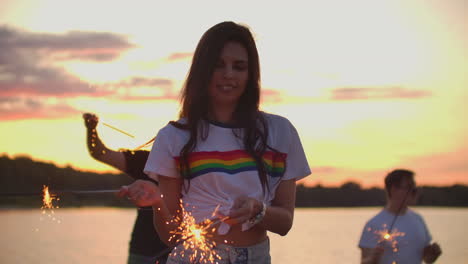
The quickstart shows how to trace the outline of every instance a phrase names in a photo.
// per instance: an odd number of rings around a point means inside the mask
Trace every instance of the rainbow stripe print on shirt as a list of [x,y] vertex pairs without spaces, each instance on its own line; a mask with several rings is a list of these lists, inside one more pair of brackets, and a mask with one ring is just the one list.
[[[257,168],[253,158],[244,150],[235,150],[223,152],[218,151],[206,152],[194,152],[189,155],[189,163],[191,175],[190,177],[193,178],[207,173],[216,172],[221,172],[230,174],[234,174],[247,171],[256,171]],[[271,177],[280,177],[285,173],[286,160],[287,154],[278,152],[266,151],[263,156],[264,161],[266,162],[267,172]],[[180,168],[180,157],[175,158],[178,167]]]

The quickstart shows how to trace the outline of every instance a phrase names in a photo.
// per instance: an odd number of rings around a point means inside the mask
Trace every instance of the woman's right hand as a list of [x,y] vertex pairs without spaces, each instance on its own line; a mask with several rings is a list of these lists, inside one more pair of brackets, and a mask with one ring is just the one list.
[[130,200],[137,206],[142,207],[149,206],[153,206],[162,203],[162,196],[158,186],[150,181],[141,180],[137,180],[131,184],[126,186],[122,186],[116,196],[122,197],[126,197]]
[[95,129],[99,121],[99,119],[95,114],[89,113],[84,113],[83,116],[84,122],[85,120],[85,125],[87,129]]
[[223,215],[219,215],[221,219],[225,219],[224,222],[230,225],[242,224],[242,223],[246,222],[251,219],[262,211],[264,205],[259,200],[249,197],[242,196],[235,199],[233,204],[230,210],[229,215],[225,216]]

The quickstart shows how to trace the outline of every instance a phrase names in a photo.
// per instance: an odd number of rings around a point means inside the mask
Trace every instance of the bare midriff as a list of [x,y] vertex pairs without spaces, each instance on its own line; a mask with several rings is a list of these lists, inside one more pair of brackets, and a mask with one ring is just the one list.
[[258,244],[266,240],[267,238],[267,234],[265,229],[259,225],[254,226],[248,230],[244,231],[241,230],[241,225],[235,225],[230,228],[229,232],[225,235],[221,235],[216,232],[212,233],[214,241],[218,244],[226,244],[232,246],[236,246],[240,247],[245,246],[250,246]]

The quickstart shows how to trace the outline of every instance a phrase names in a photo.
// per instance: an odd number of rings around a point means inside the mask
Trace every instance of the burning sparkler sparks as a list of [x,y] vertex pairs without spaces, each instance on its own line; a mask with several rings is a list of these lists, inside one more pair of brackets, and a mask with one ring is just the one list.
[[50,195],[48,186],[43,185],[43,204],[42,209],[52,209],[54,208],[53,201],[56,198],[55,195]]
[[[396,228],[392,228],[392,230],[388,229],[386,224],[383,224],[383,229],[379,230],[375,230],[374,233],[375,234],[379,237],[378,243],[388,243],[391,247],[393,252],[398,252],[398,240],[395,238],[405,236],[405,232],[399,232]],[[369,227],[368,231],[373,231]]]
[[177,245],[182,245],[183,250],[180,252],[173,252],[174,257],[177,254],[184,258],[188,257],[191,263],[214,263],[221,258],[214,248],[216,247],[216,242],[212,240],[213,234],[216,230],[215,225],[222,221],[218,218],[208,219],[199,224],[196,223],[194,216],[181,205],[181,214],[172,221],[178,223],[178,228],[171,232],[172,236],[170,240],[176,239],[175,241]]
[[60,206],[54,205],[54,201],[59,201],[60,199],[57,194],[104,194],[111,193],[115,194],[119,192],[119,189],[96,190],[65,190],[55,191],[51,193],[48,186],[44,185],[43,186],[42,192],[20,192],[0,193],[0,196],[42,196],[42,207],[41,205],[42,214],[46,215],[54,221],[61,222],[61,221],[56,219],[53,215],[55,214],[54,209],[56,209]]
[[47,214],[48,217],[57,222],[60,223],[61,221],[56,219],[53,214],[55,214],[54,209],[59,208],[59,207],[54,205],[53,202],[55,200],[57,201],[61,199],[56,196],[57,195],[51,194],[50,194],[48,186],[44,185],[43,186],[43,204],[41,208],[42,210],[42,214]]

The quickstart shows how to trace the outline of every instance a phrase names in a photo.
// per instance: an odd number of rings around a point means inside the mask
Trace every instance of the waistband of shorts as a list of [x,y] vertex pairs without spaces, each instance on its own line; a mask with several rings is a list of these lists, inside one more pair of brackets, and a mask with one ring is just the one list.
[[232,246],[228,244],[217,244],[215,248],[216,249],[234,249],[232,248],[239,249],[244,248],[253,250],[266,247],[267,245],[269,248],[269,244],[270,242],[269,237],[267,237],[264,241],[260,242],[260,243],[249,246]]

